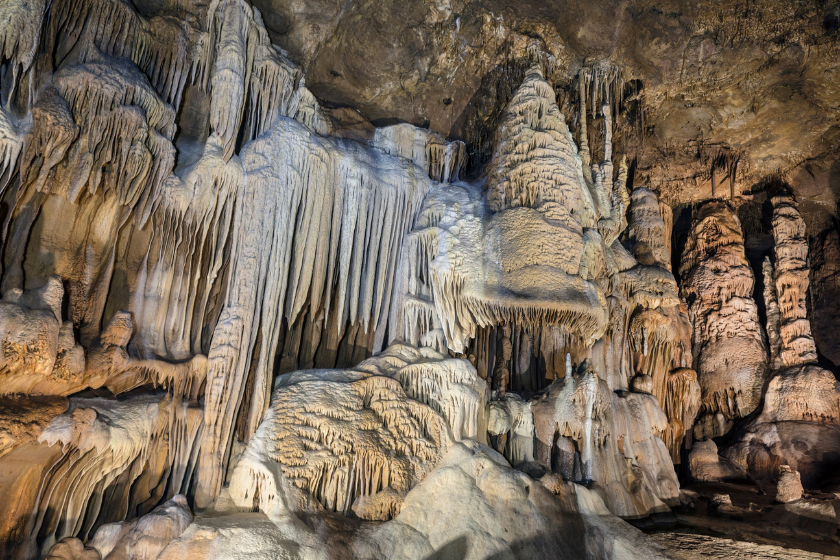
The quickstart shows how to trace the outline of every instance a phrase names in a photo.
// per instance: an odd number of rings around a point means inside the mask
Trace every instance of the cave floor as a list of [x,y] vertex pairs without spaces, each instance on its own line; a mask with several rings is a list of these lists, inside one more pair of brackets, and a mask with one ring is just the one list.
[[806,492],[802,499],[787,504],[775,502],[775,488],[733,483],[696,483],[682,488],[690,503],[674,510],[674,516],[664,520],[658,520],[651,526],[635,523],[661,543],[679,552],[681,558],[689,559],[710,558],[747,559],[782,558],[801,559],[840,558],[840,493]]

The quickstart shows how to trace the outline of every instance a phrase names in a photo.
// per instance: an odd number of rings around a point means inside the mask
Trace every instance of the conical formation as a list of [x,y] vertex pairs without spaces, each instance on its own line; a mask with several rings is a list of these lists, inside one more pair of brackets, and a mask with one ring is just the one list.
[[[530,342],[538,338],[546,340],[546,356],[557,355],[562,369],[563,348],[586,348],[602,335],[607,325],[607,306],[604,288],[595,280],[605,275],[605,243],[597,229],[599,212],[585,180],[576,148],[554,99],[554,92],[536,68],[532,68],[508,105],[498,130],[485,205],[480,194],[468,185],[457,185],[428,198],[410,242],[429,249],[419,250],[420,264],[406,275],[419,278],[419,282],[406,278],[410,307],[416,299],[430,301],[435,308],[427,332],[440,329],[440,337],[448,347],[463,351],[476,336],[487,339],[486,330],[508,323],[515,329],[529,327],[520,334]],[[405,322],[416,323],[416,313]],[[419,331],[413,338],[420,339],[425,334]]]

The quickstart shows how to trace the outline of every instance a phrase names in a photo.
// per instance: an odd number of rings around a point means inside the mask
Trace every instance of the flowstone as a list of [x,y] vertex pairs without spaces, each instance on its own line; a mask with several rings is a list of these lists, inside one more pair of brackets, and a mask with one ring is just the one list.
[[[638,519],[665,512],[682,500],[675,470],[702,406],[700,431],[709,437],[754,410],[761,397],[763,347],[737,219],[726,206],[712,207],[686,252],[681,292],[671,269],[673,214],[662,191],[634,179],[638,167],[613,149],[628,147],[625,81],[617,66],[570,64],[488,15],[477,35],[462,23],[476,18],[442,3],[411,7],[435,12],[422,33],[489,45],[518,53],[500,79],[493,114],[462,142],[429,129],[428,118],[369,121],[351,105],[319,103],[325,87],[274,42],[279,12],[270,2],[154,0],[9,0],[0,5],[0,346],[0,555],[18,560],[222,558],[659,558],[663,550],[615,515]],[[792,418],[835,428],[840,411],[806,330],[807,267],[802,261],[803,229],[788,201],[779,200],[774,281],[779,323],[770,344],[787,367],[768,384],[763,422],[774,427]],[[421,87],[430,69],[411,68],[398,81],[407,92]],[[558,81],[560,67],[580,69],[567,85]],[[335,82],[365,77],[336,66]],[[472,116],[449,114],[453,135]],[[347,5],[336,21],[352,20],[356,5]],[[491,84],[501,67],[480,70]],[[809,483],[809,469],[789,462]],[[737,346],[739,363],[725,363]],[[411,57],[430,68],[441,62]],[[442,105],[463,108],[462,98]]]

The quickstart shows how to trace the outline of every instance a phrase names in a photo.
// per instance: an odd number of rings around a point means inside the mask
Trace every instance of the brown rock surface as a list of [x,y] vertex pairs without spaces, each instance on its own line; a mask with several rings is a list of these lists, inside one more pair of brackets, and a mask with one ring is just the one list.
[[[615,515],[658,526],[700,508],[707,527],[778,512],[772,531],[808,531],[834,552],[838,522],[830,489],[840,459],[840,391],[829,366],[835,359],[837,153],[840,146],[840,7],[822,2],[596,1],[373,0],[3,0],[0,13],[0,555],[12,558],[327,558],[625,558],[668,553]],[[810,494],[785,504],[719,481],[746,474],[767,492],[782,466],[797,472]],[[676,465],[687,458],[689,473],[715,487],[708,498],[680,492]]]

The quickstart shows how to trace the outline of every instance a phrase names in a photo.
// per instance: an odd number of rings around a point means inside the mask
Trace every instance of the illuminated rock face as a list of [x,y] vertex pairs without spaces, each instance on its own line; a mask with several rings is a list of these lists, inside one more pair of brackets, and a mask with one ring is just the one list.
[[[761,479],[787,465],[808,487],[823,476],[840,448],[840,394],[832,374],[817,365],[819,340],[808,319],[809,264],[806,224],[790,195],[773,198],[774,257],[763,268],[767,325],[761,326],[740,222],[733,208],[718,199],[696,208],[677,283],[672,270],[674,217],[663,190],[636,181],[623,154],[629,129],[621,73],[603,65],[575,70],[573,90],[558,89],[558,58],[523,36],[518,38],[515,87],[498,94],[492,132],[477,147],[404,122],[376,127],[348,107],[320,106],[300,67],[274,44],[257,1],[7,0],[0,5],[0,293],[0,556],[12,558],[101,559],[313,557],[394,558],[460,557],[658,558],[660,547],[613,516],[640,518],[667,511],[682,500],[675,468],[692,434],[705,440],[736,429],[721,458],[713,441],[701,441],[687,460],[696,479],[711,481],[746,475]],[[452,7],[437,5],[431,28],[441,32]],[[823,259],[818,275],[829,288],[832,265]],[[503,33],[488,19],[480,33]]]
[[700,439],[723,435],[731,426],[731,420],[746,416],[757,407],[761,398],[767,370],[767,347],[753,296],[754,276],[745,255],[741,225],[732,208],[723,202],[711,201],[700,207],[693,218],[691,232],[681,261],[682,295],[689,303],[689,314],[694,326],[693,345],[695,364],[702,393],[701,417],[694,432]]
[[792,195],[784,193],[773,198],[773,234],[775,241],[775,267],[764,265],[767,272],[766,281],[770,283],[768,307],[768,332],[771,344],[774,371],[765,392],[762,412],[743,427],[737,440],[722,453],[760,480],[771,480],[777,477],[780,468],[793,469],[806,486],[813,486],[831,473],[831,456],[840,446],[840,387],[834,375],[816,364],[817,356],[805,302],[809,279],[808,246],[804,236],[804,223]]

